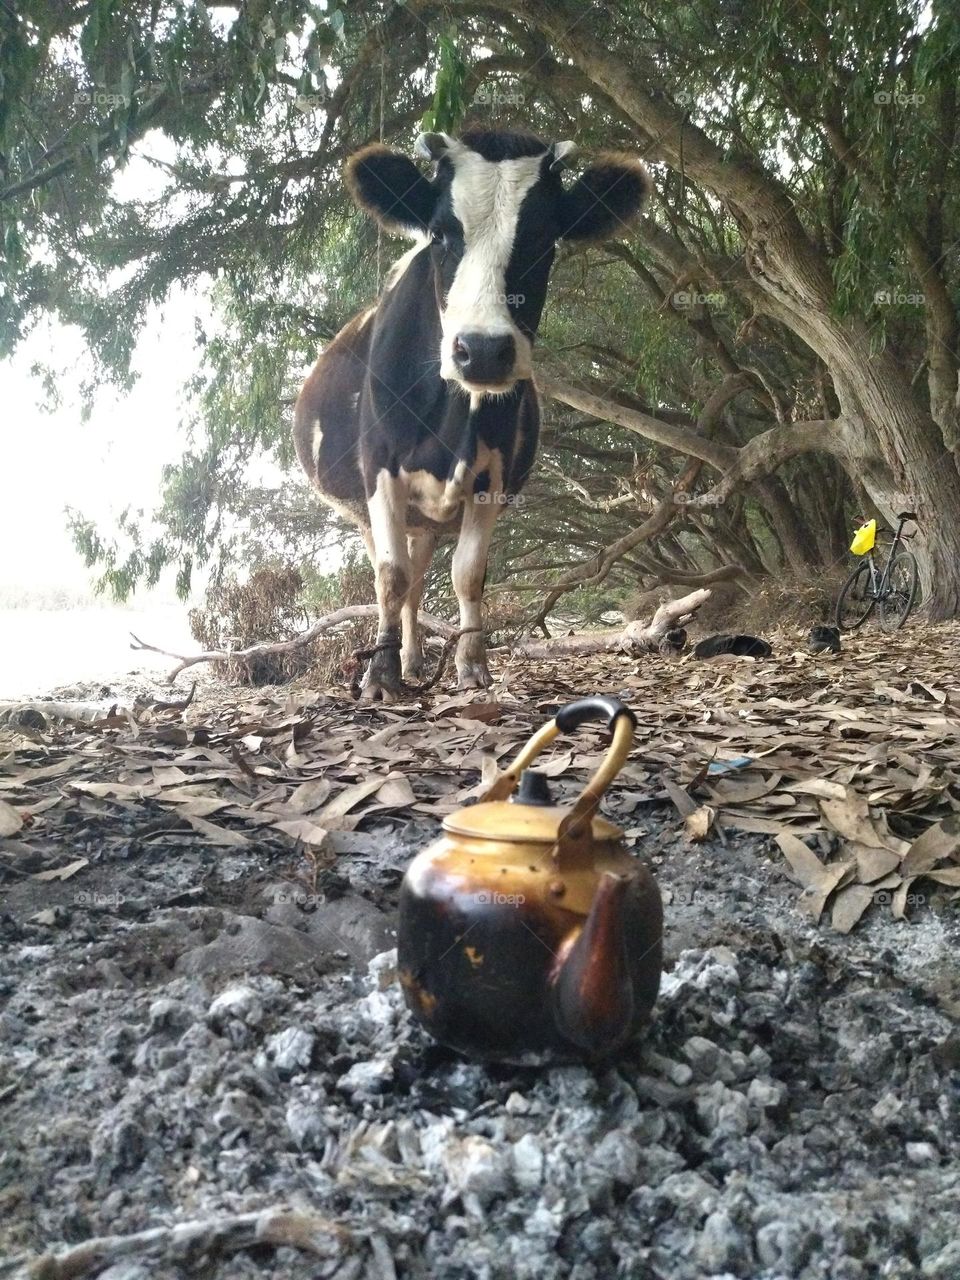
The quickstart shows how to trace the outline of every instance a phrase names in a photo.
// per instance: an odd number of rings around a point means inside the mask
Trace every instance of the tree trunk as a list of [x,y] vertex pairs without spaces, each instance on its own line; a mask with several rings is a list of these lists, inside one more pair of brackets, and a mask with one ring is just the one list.
[[[869,327],[860,319],[837,316],[835,287],[823,246],[809,236],[787,189],[754,158],[717,143],[657,89],[657,68],[641,44],[631,50],[629,62],[574,16],[572,6],[551,0],[494,0],[494,5],[524,17],[579,67],[639,130],[648,158],[660,159],[703,186],[726,204],[740,227],[746,250],[718,267],[718,278],[786,327],[819,356],[829,372],[842,407],[843,440],[824,439],[826,424],[812,424],[804,451],[819,447],[840,457],[852,481],[859,477],[885,518],[893,522],[898,509],[916,510],[920,531],[915,548],[920,567],[923,596],[932,619],[950,618],[960,612],[960,476],[943,434],[889,350],[871,351]],[[734,473],[717,487],[717,496],[726,496],[733,482],[770,473],[779,462],[771,448],[780,435],[793,436],[792,425],[784,434],[775,428],[758,446],[764,466],[750,473],[750,443],[740,451],[740,466],[721,455],[731,452],[710,442],[683,447],[673,428],[643,422],[642,434]],[[956,382],[943,377],[942,384],[955,392]]]
[[931,621],[955,617],[960,611],[960,478],[952,454],[944,445],[940,427],[918,406],[915,394],[902,370],[886,352],[870,357],[855,337],[841,354],[841,371],[834,374],[845,417],[862,441],[865,455],[855,475],[888,523],[895,528],[897,513],[907,509],[917,514],[918,532],[911,545],[919,564],[922,599]]
[[779,477],[772,475],[755,482],[753,486],[781,546],[786,564],[795,573],[804,575],[817,560],[817,552],[809,527],[800,520],[789,493]]

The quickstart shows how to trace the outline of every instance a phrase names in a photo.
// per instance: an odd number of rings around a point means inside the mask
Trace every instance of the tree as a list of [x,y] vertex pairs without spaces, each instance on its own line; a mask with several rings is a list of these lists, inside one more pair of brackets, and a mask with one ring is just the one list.
[[[723,0],[671,7],[635,0],[595,8],[566,0],[357,3],[342,11],[292,3],[186,8],[95,0],[90,6],[1,10],[6,39],[0,56],[5,258],[4,347],[9,350],[42,310],[84,326],[105,377],[123,378],[143,309],[175,281],[215,279],[222,325],[206,341],[205,374],[195,389],[196,447],[169,475],[156,537],[142,540],[132,561],[79,520],[88,551],[121,589],[172,558],[186,574],[221,539],[224,516],[245,509],[245,464],[256,450],[287,458],[285,406],[316,349],[372,292],[393,250],[348,210],[338,172],[345,154],[376,136],[406,148],[427,108],[495,124],[521,124],[545,137],[639,150],[655,167],[659,202],[631,240],[560,257],[542,335],[540,363],[552,399],[541,462],[524,505],[501,524],[492,567],[539,598],[552,587],[627,577],[643,587],[725,573],[743,582],[785,566],[802,573],[842,556],[852,504],[869,502],[888,519],[902,506],[918,511],[923,591],[936,618],[960,610],[960,484],[958,450],[956,91],[960,52],[957,14],[939,0],[851,0],[847,3]],[[177,159],[163,171],[178,198],[120,202],[110,184],[132,149],[148,151],[153,129],[174,143]],[[114,98],[97,119],[70,115],[72,99],[99,83]],[[341,536],[315,508],[317,538]]]

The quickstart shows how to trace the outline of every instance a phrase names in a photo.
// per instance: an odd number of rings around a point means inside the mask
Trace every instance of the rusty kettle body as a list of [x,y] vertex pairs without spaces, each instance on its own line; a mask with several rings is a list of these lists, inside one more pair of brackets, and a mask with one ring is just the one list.
[[[599,696],[570,704],[534,736],[507,771],[499,775],[481,801],[446,818],[443,835],[417,856],[406,873],[401,893],[397,964],[408,1007],[435,1039],[471,1057],[525,1063],[599,1056],[613,1051],[646,1022],[657,996],[662,964],[662,904],[652,873],[625,849],[621,831],[597,814],[600,796],[621,767],[630,747],[635,721],[629,709],[614,699]],[[546,778],[526,766],[554,737],[592,719],[605,719],[614,732],[610,753],[573,807],[553,804]]]

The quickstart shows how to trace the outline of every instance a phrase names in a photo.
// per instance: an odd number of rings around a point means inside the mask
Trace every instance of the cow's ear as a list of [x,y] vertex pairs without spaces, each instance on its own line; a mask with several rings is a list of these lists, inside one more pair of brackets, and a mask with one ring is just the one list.
[[572,241],[599,240],[627,232],[633,219],[638,215],[652,188],[651,174],[640,160],[630,154],[606,153],[600,156],[597,162],[580,174],[570,188],[563,192],[560,205],[560,237]]
[[346,165],[345,178],[352,197],[358,205],[388,231],[408,236],[426,231],[434,211],[436,194],[431,184],[410,159],[379,144],[371,144],[351,156]]

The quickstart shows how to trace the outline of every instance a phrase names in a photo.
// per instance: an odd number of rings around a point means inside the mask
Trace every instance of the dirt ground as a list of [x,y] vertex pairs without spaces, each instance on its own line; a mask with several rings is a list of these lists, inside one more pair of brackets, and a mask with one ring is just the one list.
[[[38,705],[0,725],[0,1130],[0,1276],[266,1276],[407,1277],[795,1277],[799,1280],[960,1275],[954,1216],[960,1182],[960,916],[960,680],[955,659],[960,628],[915,626],[893,638],[866,630],[834,657],[809,655],[799,634],[779,634],[770,660],[607,656],[576,663],[502,663],[487,695],[430,694],[401,707],[359,707],[340,689],[231,690],[209,682],[187,708],[163,706],[187,690],[60,690],[93,706],[72,722]],[[666,975],[654,1027],[609,1064],[532,1072],[464,1063],[425,1041],[390,979],[398,889],[408,861],[558,707],[588,692],[618,693],[638,714],[636,748],[604,804],[632,850],[655,870],[666,904]],[[586,727],[543,759],[557,796],[571,800],[604,753],[604,732]]]

